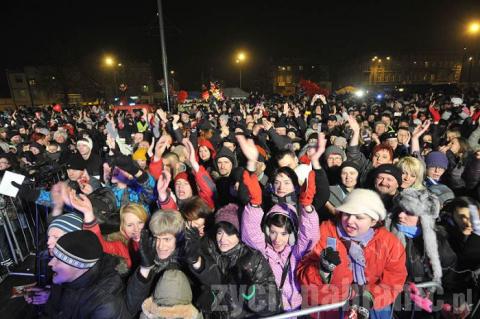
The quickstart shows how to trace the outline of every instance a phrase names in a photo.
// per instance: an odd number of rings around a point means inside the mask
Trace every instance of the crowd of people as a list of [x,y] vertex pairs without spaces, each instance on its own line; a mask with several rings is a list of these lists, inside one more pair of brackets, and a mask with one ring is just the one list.
[[[47,245],[52,276],[48,286],[32,288],[25,301],[41,306],[46,316],[54,318],[249,318],[263,317],[346,300],[344,308],[320,313],[321,318],[417,318],[465,318],[473,313],[479,294],[475,270],[480,267],[480,125],[480,94],[473,90],[448,95],[433,89],[425,93],[389,93],[380,98],[330,95],[299,96],[272,99],[255,93],[243,101],[211,100],[168,111],[164,108],[113,112],[109,107],[75,108],[23,108],[2,114],[0,134],[0,170],[25,174],[26,182],[18,186],[21,200],[50,207]],[[53,185],[42,185],[43,178],[66,167],[66,179]],[[418,288],[418,283],[433,282],[437,290]]]

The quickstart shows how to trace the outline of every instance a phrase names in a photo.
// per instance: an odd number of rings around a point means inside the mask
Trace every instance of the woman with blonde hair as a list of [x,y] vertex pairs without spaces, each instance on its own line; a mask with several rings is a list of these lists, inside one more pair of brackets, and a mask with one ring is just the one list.
[[[134,203],[130,203],[121,207],[120,212],[120,228],[118,232],[109,235],[104,239],[93,211],[92,205],[90,201],[86,196],[82,194],[78,198],[75,193],[70,193],[69,195],[72,206],[84,214],[84,220],[83,229],[95,233],[100,242],[105,253],[115,255],[123,258],[128,269],[135,269],[139,262],[139,244],[142,230],[147,222],[148,215],[145,209],[142,205]],[[129,271],[119,270],[121,273]]]
[[410,156],[407,156],[400,159],[397,165],[402,171],[402,183],[401,188],[403,189],[412,188],[418,190],[422,190],[426,188],[423,183],[425,176],[425,166],[423,162],[414,157]]

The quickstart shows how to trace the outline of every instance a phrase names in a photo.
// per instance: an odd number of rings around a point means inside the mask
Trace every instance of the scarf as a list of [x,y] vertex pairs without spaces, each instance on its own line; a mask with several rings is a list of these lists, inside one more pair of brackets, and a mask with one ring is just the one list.
[[399,231],[403,233],[405,237],[410,238],[415,238],[422,234],[422,230],[420,227],[416,226],[407,226],[400,224],[397,223],[396,226]]
[[272,193],[272,202],[275,204],[290,204],[294,206],[297,206],[297,203],[298,197],[296,193],[297,192],[292,192],[283,197],[278,197],[276,194]]
[[350,269],[352,270],[353,278],[354,282],[360,285],[365,285],[367,282],[365,275],[366,262],[363,249],[373,237],[375,232],[371,227],[364,235],[354,237],[350,237],[340,225],[337,225],[337,231],[342,241],[344,241],[348,250],[348,254],[350,261]]

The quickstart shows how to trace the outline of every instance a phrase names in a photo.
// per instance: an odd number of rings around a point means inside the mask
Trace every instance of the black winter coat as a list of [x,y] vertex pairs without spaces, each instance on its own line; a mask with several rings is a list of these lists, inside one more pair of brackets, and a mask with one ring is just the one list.
[[60,285],[53,285],[50,297],[46,305],[46,312],[49,318],[92,318],[90,319],[99,318],[105,319],[112,318],[131,318],[126,309],[124,299],[124,286],[122,280],[114,268],[116,264],[116,260],[113,256],[105,255],[97,264],[84,274],[73,282]]
[[[268,262],[261,253],[247,246],[240,242],[237,246],[226,253],[221,253],[213,241],[209,240],[205,242],[207,246],[202,248],[202,265],[197,271],[191,267],[192,272],[205,287],[197,303],[206,318],[255,318],[272,315],[281,311],[281,295],[276,285],[273,273]],[[208,255],[203,252],[207,251]]]

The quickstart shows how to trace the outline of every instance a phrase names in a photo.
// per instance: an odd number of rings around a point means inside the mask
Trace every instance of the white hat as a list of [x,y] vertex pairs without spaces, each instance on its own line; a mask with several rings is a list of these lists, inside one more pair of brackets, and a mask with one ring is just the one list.
[[358,188],[353,190],[345,199],[342,205],[336,208],[338,211],[347,213],[353,215],[365,214],[369,216],[373,219],[379,221],[384,220],[386,216],[386,210],[382,201],[379,195],[375,192],[371,190]]
[[92,140],[88,137],[83,137],[77,141],[77,148],[80,145],[84,145],[88,147],[91,151],[93,148],[93,144]]

